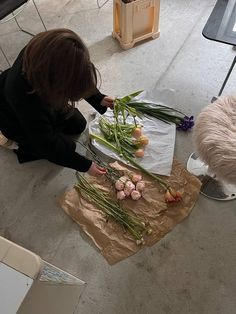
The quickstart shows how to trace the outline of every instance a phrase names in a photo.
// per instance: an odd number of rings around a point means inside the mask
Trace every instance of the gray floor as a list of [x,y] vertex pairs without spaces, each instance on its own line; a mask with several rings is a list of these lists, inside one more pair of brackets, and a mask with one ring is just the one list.
[[[78,313],[91,314],[119,314],[123,313],[152,314],[232,314],[236,312],[236,255],[235,251],[236,225],[236,210],[235,201],[223,203],[210,200],[201,196],[189,218],[179,225],[159,243],[114,266],[110,267],[84,235],[80,233],[79,227],[67,217],[57,204],[57,199],[65,188],[75,182],[74,171],[60,168],[45,161],[19,165],[13,153],[0,149],[0,179],[0,234],[32,250],[48,261],[76,275],[88,283],[79,304]],[[209,0],[166,0],[161,2],[161,37],[137,46],[129,51],[123,51],[111,36],[112,26],[112,1],[98,11],[95,0],[52,0],[36,0],[48,28],[67,27],[77,31],[89,46],[92,58],[102,74],[102,91],[114,96],[122,95],[141,89],[150,89],[155,86],[159,87],[174,88],[176,92],[178,107],[196,116],[218,91],[235,53],[232,47],[206,40],[202,37],[201,32],[212,9],[215,1]],[[0,43],[12,61],[30,38],[26,35],[19,32],[13,22],[0,25]],[[194,149],[190,134],[177,134],[176,155],[185,165],[190,152]],[[19,18],[23,25],[34,31],[39,31],[41,26],[33,9],[31,5]],[[230,94],[234,93],[236,74],[234,72],[224,92]],[[87,113],[92,111],[82,102],[82,110]],[[0,67],[5,69],[4,59],[0,58]]]

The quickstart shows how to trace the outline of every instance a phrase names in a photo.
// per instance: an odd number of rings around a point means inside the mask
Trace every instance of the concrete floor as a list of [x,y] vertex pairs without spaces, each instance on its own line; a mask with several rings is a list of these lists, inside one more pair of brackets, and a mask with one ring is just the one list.
[[[236,229],[236,218],[235,201],[220,203],[201,196],[189,218],[179,225],[161,241],[154,246],[143,250],[139,253],[114,266],[110,267],[75,223],[68,218],[57,204],[57,198],[66,187],[73,184],[75,180],[74,171],[56,166],[45,161],[18,165],[14,153],[0,149],[1,178],[0,183],[0,234],[37,253],[46,260],[74,274],[88,283],[78,306],[78,313],[89,314],[119,314],[123,313],[134,314],[232,314],[236,312],[236,255],[235,251]],[[101,90],[113,96],[122,95],[141,89],[150,89],[155,86],[159,87],[174,88],[176,92],[178,107],[196,116],[218,91],[235,53],[232,47],[203,39],[201,33],[215,2],[211,0],[166,0],[161,2],[161,39],[148,41],[128,51],[123,51],[111,36],[112,26],[112,0],[101,9],[97,9],[95,0],[52,0],[36,0],[48,28],[67,27],[78,32],[89,46],[92,58],[102,74],[102,85]],[[0,43],[12,61],[30,38],[26,35],[18,32],[13,22],[0,25]],[[176,157],[186,164],[187,159],[193,148],[191,134],[177,134]],[[22,24],[34,31],[39,31],[41,26],[33,9],[31,5],[20,17]],[[224,93],[234,93],[236,73],[233,73]],[[82,110],[86,113],[91,112],[86,103],[81,103]],[[1,56],[0,67],[5,69],[6,65]]]

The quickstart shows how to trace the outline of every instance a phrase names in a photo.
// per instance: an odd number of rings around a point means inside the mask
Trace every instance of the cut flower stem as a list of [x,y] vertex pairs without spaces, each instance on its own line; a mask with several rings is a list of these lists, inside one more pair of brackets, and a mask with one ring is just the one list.
[[[163,179],[156,175],[150,172],[143,167],[132,158],[128,156],[127,155],[123,150],[122,152],[122,157],[131,164],[142,171],[144,173],[159,183],[161,187],[162,187],[166,190],[170,189],[169,188],[169,186]],[[119,154],[119,150],[112,144],[102,137],[98,135],[94,134],[91,134],[92,139],[93,138],[104,145],[108,147],[118,154]]]

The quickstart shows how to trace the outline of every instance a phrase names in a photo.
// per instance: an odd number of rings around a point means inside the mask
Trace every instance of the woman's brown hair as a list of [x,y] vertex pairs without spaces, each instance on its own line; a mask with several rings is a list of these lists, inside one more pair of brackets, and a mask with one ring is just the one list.
[[55,29],[44,32],[38,34],[29,42],[24,51],[23,60],[23,70],[30,84],[35,92],[51,105],[60,110],[65,110],[69,105],[68,103],[74,104],[74,102],[91,94],[96,89],[97,81],[96,70],[90,60],[88,49],[78,35],[69,29]]

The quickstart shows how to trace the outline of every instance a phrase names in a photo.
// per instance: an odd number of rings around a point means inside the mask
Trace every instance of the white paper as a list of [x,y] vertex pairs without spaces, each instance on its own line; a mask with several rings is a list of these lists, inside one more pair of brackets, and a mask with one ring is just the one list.
[[[176,128],[175,124],[168,124],[156,119],[149,119],[145,117],[142,120],[136,119],[138,123],[143,124],[143,134],[149,138],[149,145],[146,146],[145,151],[145,156],[142,158],[136,158],[136,161],[147,170],[156,174],[165,175],[170,175],[171,171],[174,151]],[[136,100],[149,101],[170,107],[175,107],[174,98],[174,92],[171,90],[154,90],[150,92],[144,92],[134,99]],[[92,144],[94,147],[106,155],[117,160],[120,160],[127,164],[127,162],[119,157],[119,156],[103,145],[93,139]],[[94,120],[89,123],[89,133],[101,135],[99,127],[99,122],[101,115],[97,114]],[[113,116],[113,111],[109,109],[103,116],[111,121]],[[131,117],[127,119],[127,123],[133,123],[133,119]]]

